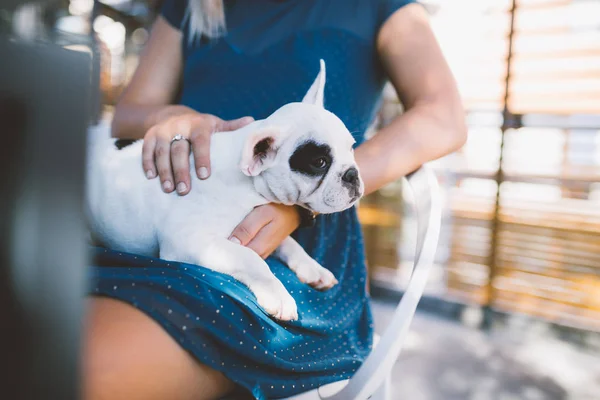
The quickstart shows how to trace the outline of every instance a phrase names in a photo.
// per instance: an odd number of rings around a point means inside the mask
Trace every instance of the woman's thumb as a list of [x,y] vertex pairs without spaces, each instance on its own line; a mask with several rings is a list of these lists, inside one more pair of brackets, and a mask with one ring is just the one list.
[[227,121],[223,121],[220,131],[231,131],[239,129],[245,126],[254,121],[254,118],[249,116],[248,116],[237,119]]

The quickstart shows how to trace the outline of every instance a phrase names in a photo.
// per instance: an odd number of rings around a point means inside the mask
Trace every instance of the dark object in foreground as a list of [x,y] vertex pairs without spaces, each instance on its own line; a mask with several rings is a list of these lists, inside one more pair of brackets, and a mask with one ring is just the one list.
[[0,38],[0,117],[3,143],[0,147],[0,232],[0,320],[3,328],[0,332],[0,384],[3,399],[79,399],[78,356],[83,301],[86,252],[82,207],[86,129],[90,113],[91,87],[91,60],[89,55],[72,51],[53,45]]

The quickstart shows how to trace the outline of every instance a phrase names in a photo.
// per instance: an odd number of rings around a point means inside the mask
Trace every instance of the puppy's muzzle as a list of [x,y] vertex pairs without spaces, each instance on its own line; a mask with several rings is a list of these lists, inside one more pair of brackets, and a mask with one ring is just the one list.
[[351,167],[343,174],[342,179],[344,182],[354,186],[358,184],[359,176],[358,170],[354,167]]
[[346,170],[342,176],[343,185],[348,188],[350,197],[350,201],[351,203],[358,199],[362,195],[361,190],[361,184],[358,170],[354,167],[350,167],[350,168]]

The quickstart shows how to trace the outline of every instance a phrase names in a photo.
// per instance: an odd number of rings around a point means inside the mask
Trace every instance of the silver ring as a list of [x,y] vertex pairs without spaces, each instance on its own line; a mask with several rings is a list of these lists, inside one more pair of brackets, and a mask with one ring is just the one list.
[[172,144],[174,142],[186,139],[187,140],[183,135],[179,134],[176,135],[172,138],[170,143]]

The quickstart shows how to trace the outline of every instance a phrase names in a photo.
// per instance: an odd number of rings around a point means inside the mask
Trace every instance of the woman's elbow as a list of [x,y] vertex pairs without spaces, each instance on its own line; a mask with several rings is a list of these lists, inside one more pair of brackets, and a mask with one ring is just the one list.
[[429,123],[426,136],[422,136],[421,142],[424,151],[428,154],[427,158],[434,159],[440,158],[459,150],[466,143],[468,130],[464,113],[461,109],[454,109],[446,104],[439,104],[439,105],[423,108],[424,116]]
[[447,155],[458,150],[463,147],[466,142],[468,133],[468,129],[466,121],[464,109],[460,100],[457,99],[450,102],[446,102],[443,104],[438,104],[438,119],[440,136],[444,137],[440,139],[439,143],[443,143],[444,151]]
[[449,123],[450,128],[449,131],[450,140],[449,141],[450,153],[457,151],[463,147],[467,140],[468,134],[468,129],[464,112],[461,107],[460,112],[455,113]]

